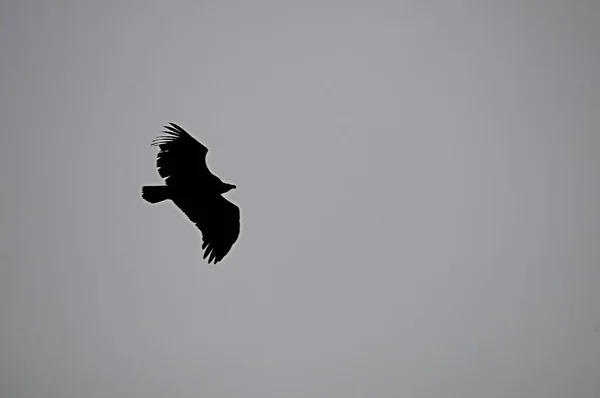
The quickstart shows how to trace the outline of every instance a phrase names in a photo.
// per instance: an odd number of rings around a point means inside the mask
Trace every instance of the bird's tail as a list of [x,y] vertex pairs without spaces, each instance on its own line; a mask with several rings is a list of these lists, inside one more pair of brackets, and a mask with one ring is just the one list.
[[142,198],[148,202],[154,204],[166,200],[170,198],[168,186],[164,185],[162,186],[142,186]]

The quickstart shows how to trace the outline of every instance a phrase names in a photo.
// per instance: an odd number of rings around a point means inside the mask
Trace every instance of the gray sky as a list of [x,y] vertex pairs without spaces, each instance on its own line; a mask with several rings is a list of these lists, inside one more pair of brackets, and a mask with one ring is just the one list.
[[[600,2],[571,0],[338,2],[330,1],[44,1],[2,1],[0,5],[0,185],[0,396],[8,398],[313,397],[597,398],[600,390]],[[242,209],[242,234],[230,254],[216,268],[201,261],[200,234],[172,204],[149,205],[140,199],[140,186],[161,182],[154,167],[156,150],[148,145],[169,120],[179,123],[210,148],[209,165],[223,180],[239,186],[227,196]]]

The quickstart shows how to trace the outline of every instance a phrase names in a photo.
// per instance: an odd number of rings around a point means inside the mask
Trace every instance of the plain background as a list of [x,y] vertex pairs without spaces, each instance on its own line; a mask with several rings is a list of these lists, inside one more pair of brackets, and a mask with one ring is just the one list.
[[[0,189],[0,394],[1,398],[212,397],[471,397],[598,398],[600,392],[600,2],[594,1],[318,1],[5,1],[0,2]],[[209,167],[225,181],[239,186],[226,196],[242,208],[242,237],[218,268],[201,261],[200,235],[172,204],[150,205],[140,200],[141,185],[160,183],[150,142],[170,120],[179,123],[209,147]]]

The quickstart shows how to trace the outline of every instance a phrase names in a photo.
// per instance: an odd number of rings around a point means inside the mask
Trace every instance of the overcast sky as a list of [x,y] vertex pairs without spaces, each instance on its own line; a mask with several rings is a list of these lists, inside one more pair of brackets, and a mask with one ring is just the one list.
[[[0,2],[0,396],[4,398],[94,398],[225,397],[597,398],[600,394],[600,2],[592,0],[420,1],[134,1],[60,1],[6,0]],[[141,185],[159,183],[151,141],[170,120],[180,124],[209,147],[208,167],[225,181],[238,186],[226,196],[241,208],[242,234],[230,253],[216,268],[201,261],[200,234],[170,202],[151,206],[140,198]]]

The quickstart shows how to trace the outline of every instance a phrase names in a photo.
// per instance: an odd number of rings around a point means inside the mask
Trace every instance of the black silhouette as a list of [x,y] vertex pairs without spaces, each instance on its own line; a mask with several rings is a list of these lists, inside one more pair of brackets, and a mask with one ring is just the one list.
[[238,207],[224,198],[222,194],[236,188],[235,185],[224,183],[208,169],[206,162],[207,148],[176,124],[170,122],[170,126],[164,126],[163,135],[153,140],[151,145],[159,147],[156,164],[160,176],[164,178],[166,185],[158,186],[142,186],[142,198],[151,203],[156,203],[169,199],[193,222],[202,233],[204,255],[204,259],[208,258],[208,264],[212,261],[216,264],[224,258],[238,238],[240,231],[240,212]]

